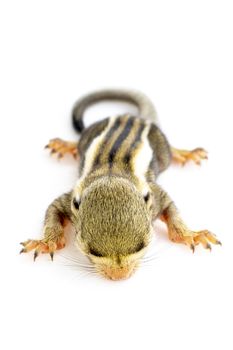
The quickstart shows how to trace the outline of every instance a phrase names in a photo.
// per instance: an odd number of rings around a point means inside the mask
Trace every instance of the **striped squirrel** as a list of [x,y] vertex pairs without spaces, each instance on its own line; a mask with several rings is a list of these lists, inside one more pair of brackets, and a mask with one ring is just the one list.
[[[194,251],[196,245],[200,244],[207,249],[211,249],[210,243],[221,244],[214,234],[206,230],[200,231],[193,231],[188,228],[180,216],[174,203],[167,193],[156,183],[157,176],[170,165],[172,160],[183,165],[190,160],[198,164],[207,157],[206,151],[200,147],[191,151],[181,150],[171,147],[166,138],[156,123],[156,111],[150,100],[143,94],[138,92],[125,90],[107,90],[92,93],[80,99],[76,104],[73,110],[73,124],[75,128],[81,135],[79,142],[70,142],[59,139],[52,139],[46,147],[50,149],[52,153],[57,153],[59,158],[68,153],[79,159],[79,177],[73,190],[60,196],[51,203],[46,212],[44,227],[44,238],[40,240],[28,240],[22,243],[24,253],[34,250],[34,259],[41,253],[49,253],[52,260],[55,251],[65,246],[64,226],[68,218],[75,230],[75,241],[81,252],[87,256],[94,265],[97,271],[109,279],[116,280],[128,278],[135,271],[144,255],[149,244],[153,233],[152,222],[157,219],[161,219],[166,223],[170,240],[177,243],[184,243]],[[128,114],[107,118],[97,122],[85,129],[83,119],[84,112],[91,105],[102,100],[118,100],[130,102],[138,107],[138,116],[132,116]]]

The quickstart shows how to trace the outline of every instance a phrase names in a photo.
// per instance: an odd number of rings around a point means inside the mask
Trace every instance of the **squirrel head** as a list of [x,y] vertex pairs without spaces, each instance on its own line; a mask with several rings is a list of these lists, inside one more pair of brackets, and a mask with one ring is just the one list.
[[144,196],[130,180],[116,176],[108,176],[95,179],[88,187],[80,186],[74,191],[72,203],[73,222],[76,230],[76,241],[79,248],[91,261],[95,266],[98,272],[110,279],[116,280],[128,278],[134,272],[145,252],[151,237],[152,228],[151,223],[151,209],[152,205],[149,192]]

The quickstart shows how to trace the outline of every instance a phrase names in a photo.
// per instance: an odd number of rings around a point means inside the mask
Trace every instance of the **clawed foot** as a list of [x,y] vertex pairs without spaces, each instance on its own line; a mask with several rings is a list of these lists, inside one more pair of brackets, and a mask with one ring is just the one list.
[[56,138],[49,141],[48,145],[45,146],[45,148],[47,148],[51,150],[50,154],[57,154],[57,156],[60,160],[66,154],[70,154],[76,159],[78,155],[78,150],[77,143],[73,142],[65,141],[61,139],[57,138]]
[[192,161],[198,165],[202,164],[201,163],[201,160],[208,159],[207,151],[206,151],[202,148],[197,148],[193,150],[189,151],[185,150],[181,150],[174,148],[172,148],[172,153],[173,161],[184,166],[187,162],[191,160]]
[[204,248],[210,250],[211,252],[211,245],[210,243],[218,245],[221,245],[221,243],[214,234],[207,230],[202,230],[204,231],[198,231],[196,232],[192,231],[188,231],[183,233],[179,232],[173,232],[173,233],[170,237],[171,240],[178,243],[183,243],[189,246],[193,252],[195,251],[195,247],[199,244],[201,244]]
[[23,249],[19,252],[22,253],[26,253],[32,251],[30,250],[34,250],[34,262],[38,255],[42,253],[42,254],[46,253],[50,254],[51,260],[53,260],[54,253],[56,250],[64,248],[65,244],[65,239],[63,235],[61,238],[55,241],[53,240],[44,239],[40,240],[30,240],[30,239],[24,242],[20,243],[23,247]]

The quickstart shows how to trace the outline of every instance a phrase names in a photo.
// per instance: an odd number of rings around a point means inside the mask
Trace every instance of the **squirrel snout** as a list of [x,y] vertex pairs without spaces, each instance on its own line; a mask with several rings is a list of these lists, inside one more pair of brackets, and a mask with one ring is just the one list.
[[135,264],[133,264],[133,265],[125,267],[104,267],[102,271],[103,271],[105,277],[112,280],[120,280],[129,278],[135,270]]

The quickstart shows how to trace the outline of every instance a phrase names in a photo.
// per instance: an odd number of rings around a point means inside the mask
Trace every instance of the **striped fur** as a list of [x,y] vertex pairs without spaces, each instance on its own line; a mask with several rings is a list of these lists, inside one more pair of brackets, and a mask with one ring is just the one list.
[[153,151],[148,141],[148,135],[151,125],[151,123],[140,118],[126,115],[109,118],[107,125],[101,133],[94,138],[82,156],[84,157],[81,172],[77,185],[79,187],[87,176],[91,174],[102,170],[101,175],[110,175],[126,173],[132,177],[136,177],[141,191],[144,189],[146,182],[146,174],[153,157]]
[[76,103],[73,109],[72,115],[73,123],[74,128],[79,132],[82,132],[85,128],[83,120],[84,113],[87,108],[91,105],[96,103],[100,101],[105,101],[109,100],[114,101],[116,100],[121,101],[125,101],[131,103],[137,107],[138,111],[138,116],[145,120],[149,120],[156,124],[157,120],[157,114],[154,105],[148,97],[142,93],[138,91],[133,90],[111,89],[106,90],[96,91],[80,98]]

